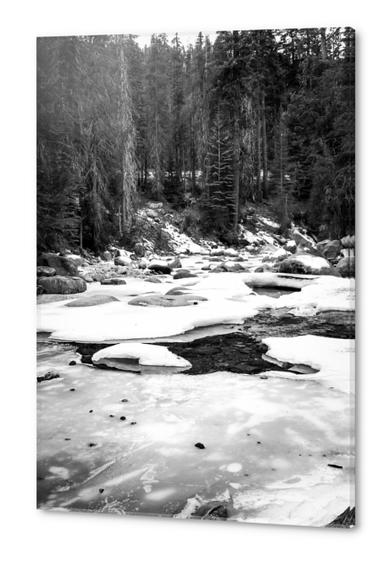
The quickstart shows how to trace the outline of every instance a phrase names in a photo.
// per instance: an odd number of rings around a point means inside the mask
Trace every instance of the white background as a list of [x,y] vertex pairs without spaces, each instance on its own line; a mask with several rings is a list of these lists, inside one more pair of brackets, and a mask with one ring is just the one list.
[[[0,171],[1,211],[0,262],[2,266],[0,299],[3,331],[0,347],[2,361],[0,395],[1,432],[0,493],[1,504],[0,549],[3,560],[82,561],[166,560],[203,561],[255,560],[335,561],[349,558],[381,560],[386,557],[387,497],[387,464],[386,411],[388,407],[386,314],[387,244],[387,88],[386,16],[383,12],[384,1],[281,1],[155,0],[99,1],[65,0],[9,2],[2,6],[0,110],[1,167]],[[34,342],[35,238],[35,37],[39,35],[165,31],[189,31],[224,29],[341,26],[354,26],[357,31],[358,65],[358,294],[359,468],[358,528],[354,530],[307,529],[206,522],[160,520],[143,518],[44,513],[35,510],[35,350]]]

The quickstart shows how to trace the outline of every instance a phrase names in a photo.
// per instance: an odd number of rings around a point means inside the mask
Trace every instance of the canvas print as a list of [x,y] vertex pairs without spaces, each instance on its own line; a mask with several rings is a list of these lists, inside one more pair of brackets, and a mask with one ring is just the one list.
[[355,35],[350,28],[328,28],[219,31],[211,33],[41,37],[37,42],[37,504],[40,509],[288,525],[349,528],[355,525]]

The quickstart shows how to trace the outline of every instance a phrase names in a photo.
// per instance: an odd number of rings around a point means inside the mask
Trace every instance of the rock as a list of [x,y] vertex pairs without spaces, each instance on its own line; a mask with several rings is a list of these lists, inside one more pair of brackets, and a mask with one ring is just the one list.
[[173,275],[173,279],[177,279],[175,280],[186,278],[194,278],[198,276],[192,273],[188,270],[183,269],[177,272]]
[[146,213],[149,218],[151,218],[155,219],[159,217],[159,215],[157,211],[153,209],[148,209],[147,208]]
[[227,272],[237,272],[246,271],[246,270],[239,262],[233,263],[228,262],[223,266]]
[[139,257],[144,257],[145,253],[145,250],[143,245],[141,242],[137,242],[134,246],[133,250],[134,250],[135,255]]
[[218,264],[217,266],[212,269],[211,268],[211,273],[219,273],[226,272],[227,270],[224,264]]
[[180,257],[176,257],[172,260],[169,260],[167,263],[168,266],[172,269],[177,268],[181,268],[182,266],[182,264],[179,258]]
[[67,256],[60,256],[54,253],[45,253],[40,255],[37,261],[39,266],[47,266],[56,270],[56,274],[59,276],[78,276],[78,266],[75,264],[73,259]]
[[46,375],[38,376],[37,378],[37,382],[40,383],[45,381],[49,381],[58,378],[60,378],[61,375],[55,371],[50,371],[45,374]]
[[355,248],[355,237],[353,234],[352,236],[348,235],[349,236],[346,236],[341,239],[341,243],[343,248]]
[[119,256],[114,258],[114,264],[118,266],[126,266],[124,267],[132,266],[132,261],[130,257],[123,256]]
[[132,298],[128,303],[129,305],[142,306],[156,306],[171,307],[184,306],[197,305],[201,301],[206,301],[207,299],[199,295],[195,295],[190,293],[177,295],[164,295],[160,293],[155,293],[150,295],[143,295]]
[[268,263],[263,263],[263,264],[257,267],[254,271],[256,273],[260,273],[270,271],[274,270],[273,269],[273,267]]
[[162,283],[162,279],[159,277],[154,275],[146,278],[146,281],[152,283]]
[[126,283],[125,279],[113,278],[109,279],[105,279],[100,282],[102,286],[103,285],[125,285]]
[[55,268],[46,266],[38,266],[37,269],[37,277],[45,276],[46,277],[56,276],[56,272]]
[[224,250],[224,255],[230,257],[236,257],[238,256],[238,252],[234,249],[232,248],[228,248]]
[[84,307],[100,305],[112,302],[118,301],[118,299],[110,295],[96,294],[94,295],[86,296],[78,298],[65,304],[65,306],[70,307]]
[[102,252],[101,257],[104,261],[111,261],[113,258],[113,256],[111,252],[107,250],[107,251]]
[[293,254],[296,252],[297,246],[295,240],[290,240],[285,243],[284,248],[287,251]]
[[195,518],[215,520],[226,520],[228,517],[228,511],[226,505],[217,501],[213,501],[199,507],[194,513],[192,517]]
[[86,291],[87,285],[85,281],[79,277],[72,277],[58,276],[59,275],[51,277],[40,277],[38,280],[38,290],[42,292],[39,294],[69,294],[80,293]]
[[355,277],[355,258],[353,257],[342,257],[336,266],[336,271],[343,277]]
[[147,260],[143,259],[141,259],[138,264],[139,269],[146,269],[148,265],[148,264]]
[[280,262],[279,267],[279,273],[302,274],[331,275],[335,275],[335,271],[327,260],[321,257],[308,254],[297,254]]
[[316,244],[314,240],[309,236],[308,235],[303,233],[297,229],[293,229],[292,236],[297,245],[306,248],[312,249],[316,247]]
[[162,274],[170,274],[172,270],[171,267],[164,263],[160,262],[152,262],[148,267],[149,269],[155,273]]
[[211,256],[223,256],[225,255],[225,251],[223,249],[217,248],[216,249],[212,249],[210,253]]
[[79,277],[84,280],[84,281],[88,283],[91,283],[96,280],[91,276],[86,274],[80,274]]
[[338,240],[325,240],[317,243],[317,249],[327,260],[333,260],[340,254],[341,246],[341,242]]

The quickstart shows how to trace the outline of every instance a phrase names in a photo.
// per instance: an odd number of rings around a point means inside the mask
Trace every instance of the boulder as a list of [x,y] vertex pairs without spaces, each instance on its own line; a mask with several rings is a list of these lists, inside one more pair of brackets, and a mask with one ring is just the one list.
[[154,219],[158,218],[159,215],[157,211],[153,209],[147,209],[146,213],[149,218],[153,218]]
[[135,255],[139,257],[144,257],[145,253],[145,250],[143,245],[141,242],[137,242],[134,246],[133,250],[134,250]]
[[182,264],[179,258],[180,257],[175,257],[174,259],[170,260],[168,260],[167,265],[172,269],[177,268],[181,268],[182,266]]
[[114,264],[118,266],[132,266],[132,261],[130,257],[124,256],[119,256],[114,258]]
[[224,255],[230,257],[238,257],[238,252],[233,248],[228,248],[224,250]]
[[316,244],[313,238],[312,238],[306,234],[302,233],[299,229],[294,229],[292,233],[293,240],[294,240],[297,245],[306,248],[312,249],[316,247]]
[[142,306],[182,307],[181,306],[197,305],[201,301],[206,301],[207,299],[199,295],[189,293],[176,295],[164,295],[160,293],[155,293],[153,294],[143,295],[132,298],[128,303],[129,305]]
[[338,240],[325,240],[317,243],[317,249],[325,258],[329,260],[333,260],[340,254],[341,248],[341,242]]
[[109,279],[105,279],[100,281],[101,285],[125,285],[126,283],[125,279],[115,278],[111,278]]
[[69,302],[64,305],[70,307],[86,307],[100,305],[112,302],[118,301],[118,299],[111,295],[95,294],[96,295],[91,295],[78,298]]
[[353,257],[344,257],[339,260],[339,261],[336,266],[336,269],[339,274],[343,277],[355,277],[355,258]]
[[295,240],[290,240],[285,243],[284,248],[287,251],[293,254],[296,252],[297,246]]
[[113,256],[111,252],[107,250],[103,252],[102,251],[101,258],[105,261],[111,261],[113,258]]
[[40,277],[38,280],[38,290],[39,294],[69,294],[80,293],[86,291],[87,285],[85,281],[79,277],[74,277],[60,276],[56,275],[51,277]]
[[263,263],[263,264],[257,267],[254,271],[256,273],[260,273],[265,272],[272,271],[273,267],[268,263]]
[[46,266],[38,266],[37,269],[37,277],[43,277],[41,276],[50,277],[56,275],[56,271],[55,268]]
[[215,248],[217,249],[213,249],[210,251],[210,255],[214,257],[215,256],[221,256],[225,255],[225,251],[224,250],[220,248]]
[[355,248],[355,236],[353,235],[347,235],[341,239],[341,243],[343,248]]
[[78,267],[72,258],[67,256],[61,256],[57,254],[53,253],[45,253],[40,255],[37,261],[38,266],[47,266],[55,269],[58,276],[78,276]]
[[330,264],[325,258],[308,254],[300,254],[287,258],[280,262],[279,267],[279,273],[300,274],[332,275],[335,275],[335,271]]
[[236,262],[234,263],[228,262],[223,265],[223,266],[227,272],[238,272],[245,271],[245,269],[240,263]]
[[189,271],[190,270],[181,269],[173,275],[173,278],[177,280],[179,279],[196,277],[198,276],[194,274]]
[[152,262],[148,267],[149,269],[155,273],[162,274],[170,274],[172,269],[166,263],[158,262]]

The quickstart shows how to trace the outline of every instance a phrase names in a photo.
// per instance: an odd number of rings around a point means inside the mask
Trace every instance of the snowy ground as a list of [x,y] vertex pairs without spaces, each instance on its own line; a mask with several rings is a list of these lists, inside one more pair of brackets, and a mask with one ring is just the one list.
[[[226,505],[230,519],[241,521],[325,526],[354,502],[354,341],[314,336],[267,338],[268,354],[273,360],[310,365],[318,370],[316,374],[299,375],[272,370],[264,377],[224,372],[196,376],[166,373],[166,354],[148,349],[146,358],[161,374],[139,374],[111,369],[103,370],[79,363],[79,357],[71,346],[56,341],[107,342],[186,339],[225,330],[225,325],[241,323],[261,310],[287,310],[293,315],[310,316],[323,311],[354,310],[354,282],[343,278],[254,273],[258,258],[247,257],[244,265],[248,271],[240,273],[209,273],[201,268],[209,263],[207,255],[194,255],[182,259],[182,267],[198,274],[197,278],[174,280],[168,275],[160,284],[127,277],[127,285],[108,286],[92,283],[84,295],[104,294],[116,297],[118,301],[87,307],[68,307],[69,299],[38,305],[38,331],[51,333],[49,341],[39,344],[38,375],[56,370],[61,377],[38,384],[38,499],[43,508],[91,510],[125,513],[145,513],[190,518],[198,507],[214,500]],[[171,295],[171,289],[182,291],[198,300],[186,306],[138,306],[127,304],[134,296]],[[278,287],[286,284],[297,291],[274,297],[259,291],[264,286]],[[195,443],[204,443],[205,449],[196,448]],[[77,365],[69,366],[70,360],[77,360]]]

